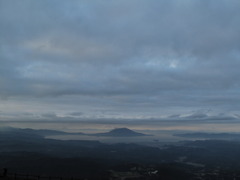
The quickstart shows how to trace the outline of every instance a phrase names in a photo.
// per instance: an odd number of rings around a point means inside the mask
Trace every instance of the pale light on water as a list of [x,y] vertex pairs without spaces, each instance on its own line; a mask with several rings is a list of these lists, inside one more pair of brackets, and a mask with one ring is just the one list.
[[151,135],[152,136],[130,137],[100,137],[84,135],[67,135],[49,136],[45,138],[49,138],[63,140],[97,140],[101,142],[110,143],[120,143],[124,142],[131,143],[150,143],[156,144],[159,142],[174,142],[184,140],[187,138],[173,136],[173,134],[181,132],[240,132],[240,128],[239,123],[235,122],[229,123],[223,123],[219,124],[213,123],[202,123],[180,122],[176,123],[176,121],[172,122],[161,121],[152,123],[140,122],[142,123],[109,123],[111,124],[100,122],[77,122],[75,121],[71,122],[67,121],[55,122],[10,122],[4,121],[6,122],[0,122],[0,127],[8,126],[12,127],[21,128],[44,129],[58,130],[60,131],[76,133],[77,132],[81,132],[91,134],[91,133],[106,132],[115,128],[119,128],[126,127],[132,130],[143,133]]
[[120,123],[118,122],[114,123],[100,122],[95,122],[97,121],[92,122],[64,121],[53,121],[49,122],[45,121],[6,121],[0,121],[0,127],[5,127],[7,126],[19,128],[45,129],[57,130],[67,132],[79,132],[88,133],[95,132],[93,133],[100,132],[104,132],[115,128],[119,128],[126,127],[130,129],[144,131],[156,131],[160,130],[165,131],[174,131],[176,130],[181,131],[216,132],[240,132],[240,122],[219,123],[197,122],[191,122],[164,121],[154,122],[147,123],[147,121],[141,122]]

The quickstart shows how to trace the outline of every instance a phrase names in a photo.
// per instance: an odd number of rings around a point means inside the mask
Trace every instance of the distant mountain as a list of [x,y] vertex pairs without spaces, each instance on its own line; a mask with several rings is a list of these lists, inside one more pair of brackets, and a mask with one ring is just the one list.
[[15,128],[9,127],[1,127],[0,129],[0,133],[1,137],[0,138],[4,136],[4,137],[9,136],[19,139],[20,138],[25,139],[25,138],[29,139],[31,137],[38,138],[36,137],[41,138],[46,136],[59,135],[80,135],[99,136],[119,137],[130,137],[143,136],[147,136],[149,135],[137,132],[136,132],[127,128],[117,128],[110,131],[109,132],[101,133],[87,134],[79,132],[77,133],[72,133],[54,130],[41,129],[37,130],[28,128],[26,129]]
[[76,133],[72,133],[60,131],[54,130],[40,129],[41,130],[26,129],[25,130],[31,131],[39,135],[45,136],[54,135],[83,135],[85,134],[80,132]]
[[195,132],[197,133],[192,133],[178,134],[174,134],[174,136],[182,137],[191,138],[197,138],[214,139],[225,139],[240,140],[240,134],[238,133],[209,133],[199,132]]
[[[89,153],[88,147],[89,148],[97,147],[103,144],[98,141],[94,140],[69,140],[65,141],[45,138],[45,136],[49,135],[53,135],[70,134],[64,132],[52,130],[43,130],[25,129],[6,127],[0,129],[0,155],[4,152],[32,152],[48,154],[52,155],[68,156],[70,154],[78,156],[79,154],[81,155],[85,154],[82,152]],[[74,148],[78,149],[73,152]]]
[[5,135],[5,136],[9,134],[10,135],[14,135],[16,137],[17,137],[16,135],[19,135],[24,136],[22,135],[30,136],[28,135],[42,137],[54,135],[83,135],[85,134],[80,132],[78,133],[72,133],[60,131],[55,130],[41,129],[38,130],[34,129],[27,128],[25,129],[9,127],[1,127],[0,130],[0,134],[1,136]]
[[136,132],[131,130],[127,128],[118,128],[114,129],[108,132],[102,133],[89,134],[92,136],[102,136],[117,137],[128,137],[143,136],[148,136],[145,134]]

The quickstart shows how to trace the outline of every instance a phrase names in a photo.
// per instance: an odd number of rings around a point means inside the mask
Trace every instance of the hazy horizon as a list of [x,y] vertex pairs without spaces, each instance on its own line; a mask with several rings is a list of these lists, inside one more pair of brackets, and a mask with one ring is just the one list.
[[[0,126],[28,121],[36,122],[35,128],[45,127],[44,123],[55,122],[58,129],[74,131],[72,122],[78,122],[86,129],[105,129],[117,127],[129,127],[134,129],[207,131],[220,132],[239,132],[240,128],[237,127],[240,121],[240,23],[240,0],[221,0],[217,1],[187,0],[134,0],[130,1],[82,0],[65,1],[59,0],[43,0],[39,1],[25,0],[0,0]],[[64,121],[70,124],[62,125]],[[31,126],[29,122],[26,127]]]

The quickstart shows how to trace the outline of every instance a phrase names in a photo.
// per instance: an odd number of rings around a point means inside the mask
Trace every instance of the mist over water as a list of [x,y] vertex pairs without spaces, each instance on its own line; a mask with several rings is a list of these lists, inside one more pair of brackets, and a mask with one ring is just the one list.
[[0,127],[11,127],[22,128],[41,129],[45,129],[56,130],[73,133],[77,133],[80,132],[88,134],[106,132],[116,128],[120,128],[125,127],[135,131],[150,135],[151,136],[131,137],[106,137],[83,135],[60,135],[48,136],[45,138],[64,140],[95,140],[106,143],[133,143],[152,144],[156,144],[164,142],[176,142],[186,140],[186,138],[174,136],[174,134],[178,133],[199,132],[205,132],[218,133],[225,132],[232,133],[240,132],[240,124],[237,122],[226,123],[226,122],[217,124],[213,123],[187,122],[182,122],[180,123],[173,121],[166,122],[166,121],[153,122],[149,123],[141,121],[138,123],[125,123],[118,122],[114,123],[100,122],[78,122],[74,121],[70,122],[69,121],[53,122],[29,122],[10,122],[4,121],[6,122],[0,122]]
[[189,121],[159,121],[149,122],[145,121],[123,122],[113,122],[91,121],[88,122],[84,121],[0,121],[0,127],[4,127],[9,126],[19,128],[45,129],[56,130],[67,132],[81,132],[88,133],[95,132],[93,133],[100,132],[104,132],[116,128],[120,128],[124,127],[135,130],[148,131],[176,131],[174,130],[181,131],[194,131],[215,132],[240,132],[240,122],[236,121],[231,121],[229,122],[225,121],[216,123],[212,122],[205,122],[197,121],[199,122]]

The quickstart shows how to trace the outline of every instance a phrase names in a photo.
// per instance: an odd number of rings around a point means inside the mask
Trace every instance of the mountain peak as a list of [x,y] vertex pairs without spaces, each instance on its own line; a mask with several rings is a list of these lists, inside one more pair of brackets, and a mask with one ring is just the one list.
[[127,128],[116,128],[108,132],[104,133],[98,133],[93,135],[102,136],[106,136],[121,137],[126,137],[141,136],[146,136],[145,134],[139,133],[134,131]]
[[129,133],[132,132],[130,133],[134,132],[134,131],[127,128],[116,128],[112,130],[109,132],[122,133]]

